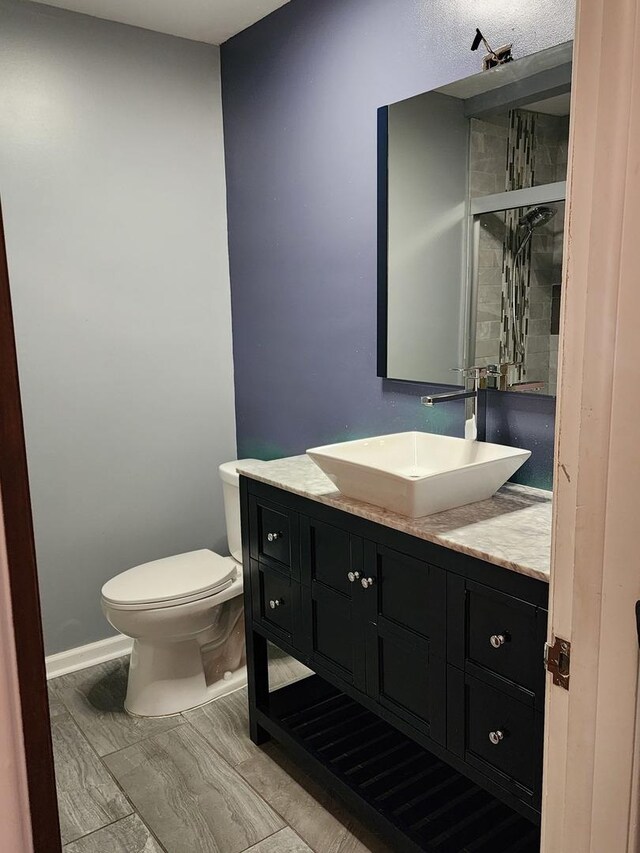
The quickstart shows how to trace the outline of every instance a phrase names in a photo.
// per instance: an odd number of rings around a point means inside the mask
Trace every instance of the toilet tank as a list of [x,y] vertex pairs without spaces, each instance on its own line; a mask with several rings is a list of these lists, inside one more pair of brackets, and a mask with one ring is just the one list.
[[232,556],[238,563],[242,563],[241,532],[239,488],[239,475],[236,470],[238,465],[258,461],[253,459],[244,459],[224,463],[218,467],[223,486],[224,509],[228,544],[229,550]]

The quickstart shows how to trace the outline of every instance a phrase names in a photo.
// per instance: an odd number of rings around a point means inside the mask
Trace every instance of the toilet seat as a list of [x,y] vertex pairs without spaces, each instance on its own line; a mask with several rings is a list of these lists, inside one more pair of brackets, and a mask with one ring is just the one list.
[[105,583],[102,589],[103,601],[111,608],[125,610],[147,610],[182,605],[216,595],[229,587],[237,577],[238,565],[232,557],[224,557],[206,548],[142,564],[123,572]]

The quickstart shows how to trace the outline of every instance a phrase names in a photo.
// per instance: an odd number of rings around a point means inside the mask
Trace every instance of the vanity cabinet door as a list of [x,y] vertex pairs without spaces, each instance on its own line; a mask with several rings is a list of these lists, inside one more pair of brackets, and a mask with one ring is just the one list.
[[365,585],[363,589],[367,623],[367,689],[370,696],[437,742],[444,744],[446,740],[446,573],[441,569],[376,543],[365,542]]
[[301,515],[300,522],[301,550],[301,575],[304,605],[304,623],[306,631],[306,651],[316,666],[363,691],[365,690],[365,649],[363,625],[361,588],[363,543],[361,538],[353,535],[345,529]]
[[301,519],[301,560],[304,567],[304,579],[308,582],[314,582],[350,597],[359,578],[361,566],[361,556],[362,540],[351,535],[348,530],[303,515]]

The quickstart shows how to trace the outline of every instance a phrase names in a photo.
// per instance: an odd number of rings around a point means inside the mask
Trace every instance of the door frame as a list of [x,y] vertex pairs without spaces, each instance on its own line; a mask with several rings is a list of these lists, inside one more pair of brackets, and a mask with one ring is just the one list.
[[579,0],[574,54],[568,186],[568,224],[565,232],[562,324],[556,442],[549,636],[571,641],[570,690],[547,683],[542,853],[630,853],[637,850],[637,743],[638,643],[634,607],[640,596],[637,536],[639,514],[640,452],[638,442],[640,414],[638,341],[640,245],[640,8],[637,0]]
[[5,543],[4,521],[0,501],[0,753],[2,760],[0,767],[0,825],[2,829],[2,840],[8,850],[33,851],[24,743],[22,733],[22,721],[19,694],[19,684],[17,672],[15,642],[10,594],[8,564]]
[[9,592],[7,629],[12,628],[14,646],[11,665],[17,678],[19,697],[14,696],[14,714],[19,716],[19,727],[22,731],[23,757],[18,756],[16,789],[20,787],[21,767],[26,777],[26,793],[30,807],[31,844],[25,838],[23,850],[38,853],[57,853],[61,848],[44,654],[44,648],[26,455],[5,240],[0,206],[0,496],[3,548],[0,582],[6,582]]

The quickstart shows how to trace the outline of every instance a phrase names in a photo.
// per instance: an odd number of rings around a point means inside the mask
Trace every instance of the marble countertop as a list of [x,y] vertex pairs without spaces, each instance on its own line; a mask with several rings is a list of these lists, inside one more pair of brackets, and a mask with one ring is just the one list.
[[248,477],[420,538],[481,559],[515,572],[549,582],[550,572],[551,515],[552,492],[514,484],[506,484],[490,499],[432,515],[414,519],[344,496],[309,457],[302,455],[265,462],[246,462],[238,467],[239,472]]

